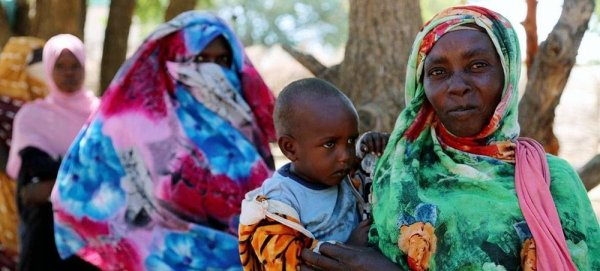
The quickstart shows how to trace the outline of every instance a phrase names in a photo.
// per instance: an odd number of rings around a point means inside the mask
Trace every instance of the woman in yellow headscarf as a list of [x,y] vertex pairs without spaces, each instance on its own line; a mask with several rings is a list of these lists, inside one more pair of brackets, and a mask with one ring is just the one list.
[[13,37],[7,42],[0,55],[0,269],[15,270],[18,253],[17,227],[18,221],[15,194],[16,182],[6,175],[5,168],[11,142],[13,118],[23,103],[47,96],[47,91],[43,75],[41,62],[42,50],[45,42],[39,38],[31,37]]

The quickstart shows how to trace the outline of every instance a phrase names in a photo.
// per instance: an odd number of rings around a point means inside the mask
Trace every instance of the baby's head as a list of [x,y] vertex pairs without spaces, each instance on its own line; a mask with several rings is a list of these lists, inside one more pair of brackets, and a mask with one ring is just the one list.
[[283,154],[292,162],[291,171],[307,182],[320,183],[332,186],[339,184],[350,171],[355,161],[355,142],[358,136],[358,115],[350,99],[334,86],[325,80],[314,78],[308,78],[295,81],[286,86],[278,96],[275,107],[274,118],[278,140],[278,144]]

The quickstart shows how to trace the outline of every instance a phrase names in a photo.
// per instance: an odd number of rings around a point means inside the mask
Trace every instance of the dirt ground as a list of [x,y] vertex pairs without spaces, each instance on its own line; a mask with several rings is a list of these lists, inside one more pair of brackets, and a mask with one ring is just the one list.
[[[576,66],[573,70],[561,99],[560,103],[556,110],[555,127],[555,133],[560,143],[561,148],[559,156],[570,162],[576,169],[580,168],[589,160],[600,152],[600,66]],[[588,193],[588,195],[593,205],[597,218],[600,218],[600,187],[597,187]]]

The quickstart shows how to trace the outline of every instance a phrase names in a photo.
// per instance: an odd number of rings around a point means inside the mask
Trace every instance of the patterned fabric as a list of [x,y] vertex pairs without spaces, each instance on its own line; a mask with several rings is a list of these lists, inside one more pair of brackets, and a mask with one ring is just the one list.
[[[376,246],[389,258],[405,269],[428,270],[515,270],[526,267],[526,263],[535,263],[535,244],[520,207],[515,188],[515,145],[519,132],[517,119],[518,99],[517,85],[520,73],[520,49],[515,31],[505,18],[484,8],[469,6],[446,9],[437,15],[423,27],[414,44],[407,68],[406,85],[406,109],[401,112],[383,156],[376,164],[373,186],[373,215],[374,223],[370,232],[370,243]],[[500,56],[505,76],[502,98],[490,122],[478,135],[468,138],[461,138],[451,135],[439,122],[424,93],[422,78],[424,60],[436,41],[446,33],[463,24],[476,24],[487,32]],[[547,154],[551,182],[550,191],[554,200],[571,257],[579,270],[600,270],[600,230],[585,190],[575,171],[562,159]]]
[[[246,194],[246,198],[242,204],[242,209],[239,228],[240,254],[245,270],[295,270],[303,262],[300,257],[302,248],[314,248],[318,241],[333,241],[346,242],[359,222],[357,203],[358,191],[349,177],[344,179],[338,186],[328,186],[317,183],[308,183],[290,171],[291,162],[280,168],[272,177],[266,180],[261,187]],[[289,226],[289,221],[298,226],[302,227],[303,231],[296,230]],[[258,197],[263,206],[248,203]],[[272,219],[276,214],[288,221],[283,222]],[[267,216],[267,212],[276,213],[272,216]],[[260,264],[260,269],[255,265]]]
[[8,270],[15,270],[18,257],[19,245],[17,236],[18,216],[15,198],[16,182],[8,177],[5,173],[0,172],[0,254],[0,271],[4,268]]
[[45,97],[48,91],[44,82],[44,77],[38,74],[42,74],[38,69],[41,65],[40,59],[34,58],[34,51],[43,48],[45,42],[41,39],[33,37],[12,37],[6,44],[0,56],[0,141],[4,147],[9,148],[12,135],[12,126],[15,114],[24,102],[31,101],[36,99]]
[[[211,13],[191,10],[158,27],[130,59],[121,67],[104,96],[100,108],[84,131],[79,135],[62,164],[52,197],[55,210],[55,235],[59,251],[64,258],[74,253],[106,270],[208,270],[241,269],[238,249],[237,230],[240,205],[245,193],[258,186],[272,174],[272,159],[267,141],[275,139],[272,116],[274,98],[244,53],[242,45],[226,23]],[[233,50],[233,63],[230,69],[210,63],[195,63],[194,59],[211,41],[222,34]]]
[[300,255],[302,248],[317,249],[320,243],[300,222],[300,216],[295,208],[285,203],[265,196],[261,187],[246,194],[246,197],[242,203],[242,212],[240,217],[239,236],[239,246],[240,258],[245,270],[296,270],[299,265],[303,263]]
[[[0,55],[0,149],[2,172],[7,160],[12,138],[13,123],[16,113],[25,102],[44,97],[48,93],[42,77],[35,76],[37,69],[41,66],[40,59],[34,58],[34,51],[43,48],[44,41],[34,37],[11,37]],[[18,217],[15,196],[16,182],[3,172],[0,173],[0,269],[14,270],[18,252],[18,244],[17,231]]]

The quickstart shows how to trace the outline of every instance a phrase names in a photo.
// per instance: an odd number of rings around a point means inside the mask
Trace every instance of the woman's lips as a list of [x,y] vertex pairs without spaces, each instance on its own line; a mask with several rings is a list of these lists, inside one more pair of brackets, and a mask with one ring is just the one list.
[[449,115],[455,118],[466,118],[472,115],[477,113],[476,107],[469,106],[467,107],[459,107],[448,111],[448,115]]

